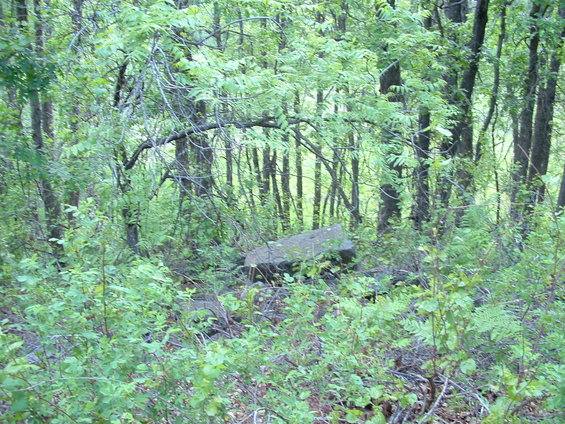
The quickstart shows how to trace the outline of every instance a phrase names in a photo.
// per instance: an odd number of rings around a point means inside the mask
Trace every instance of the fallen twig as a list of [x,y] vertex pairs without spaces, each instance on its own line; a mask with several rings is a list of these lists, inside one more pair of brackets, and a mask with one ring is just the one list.
[[446,376],[443,386],[443,388],[440,394],[433,405],[432,406],[423,418],[419,421],[418,420],[418,424],[421,424],[425,422],[430,418],[437,407],[443,398],[448,386],[449,380],[449,376]]

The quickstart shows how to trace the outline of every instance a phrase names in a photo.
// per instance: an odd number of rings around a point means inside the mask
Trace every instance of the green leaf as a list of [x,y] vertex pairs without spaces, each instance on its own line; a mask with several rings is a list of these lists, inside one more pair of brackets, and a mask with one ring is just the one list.
[[476,363],[474,359],[470,358],[460,363],[460,368],[462,372],[468,375],[473,373],[476,369]]
[[420,305],[420,308],[427,312],[433,312],[437,311],[439,307],[439,302],[435,299],[429,299],[422,301]]
[[366,424],[386,424],[386,419],[384,415],[380,411],[376,411],[375,414],[370,420],[366,421]]
[[363,412],[359,410],[354,409],[350,409],[348,410],[345,418],[348,423],[357,423],[363,415]]
[[453,135],[451,131],[442,127],[438,126],[435,127],[435,128],[437,132],[438,132],[443,135],[447,137],[452,137],[452,135]]
[[221,373],[221,369],[212,365],[208,364],[207,364],[203,366],[201,370],[203,375],[208,378],[213,379],[217,378]]
[[11,407],[11,411],[16,412],[21,412],[27,409],[28,405],[28,401],[27,397],[24,392],[15,392],[13,396],[13,399]]

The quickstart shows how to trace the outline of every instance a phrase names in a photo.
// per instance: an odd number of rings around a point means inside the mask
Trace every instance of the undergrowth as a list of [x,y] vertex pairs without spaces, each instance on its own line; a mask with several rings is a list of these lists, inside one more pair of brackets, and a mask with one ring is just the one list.
[[[340,279],[328,279],[323,266],[310,266],[307,274],[285,275],[275,284],[245,282],[245,275],[216,256],[184,271],[184,281],[164,264],[164,257],[156,255],[150,259],[129,259],[113,239],[115,227],[103,217],[75,212],[81,223],[63,243],[67,257],[65,269],[59,270],[35,256],[21,260],[5,257],[1,267],[2,329],[0,336],[0,415],[3,422],[49,423],[182,423],[251,422],[276,423],[392,423],[409,422],[558,423],[565,396],[563,373],[563,249],[559,226],[564,220],[540,213],[527,238],[508,224],[494,227],[478,215],[466,215],[462,226],[442,233],[430,228],[427,238],[402,228],[373,244],[366,243],[359,256],[386,270],[406,268],[427,284],[381,278],[362,270],[340,273],[332,270]],[[221,305],[226,324],[218,331],[209,331],[220,318],[205,314],[197,320],[189,306],[192,299],[208,295]],[[221,279],[214,275],[214,269],[221,269]]]

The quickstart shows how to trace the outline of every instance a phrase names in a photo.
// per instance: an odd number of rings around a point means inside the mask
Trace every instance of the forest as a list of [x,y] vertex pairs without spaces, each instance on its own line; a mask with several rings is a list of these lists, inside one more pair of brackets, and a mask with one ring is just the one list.
[[[0,423],[227,423],[232,424],[375,423],[562,423],[565,418],[565,246],[565,159],[564,0],[78,0],[0,0]],[[252,249],[277,247],[328,228],[345,232],[353,263],[347,263],[330,251],[297,258],[268,274],[253,273]]]

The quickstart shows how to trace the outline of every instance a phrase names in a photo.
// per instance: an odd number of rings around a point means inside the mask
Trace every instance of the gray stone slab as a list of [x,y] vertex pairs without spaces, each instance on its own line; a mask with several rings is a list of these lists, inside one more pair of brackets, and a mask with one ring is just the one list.
[[328,227],[306,232],[293,236],[267,243],[252,250],[247,255],[244,264],[252,278],[257,274],[269,276],[276,272],[290,270],[294,264],[313,259],[321,255],[338,254],[341,263],[350,263],[355,255],[355,249],[352,241],[348,239],[341,225],[337,224]]

